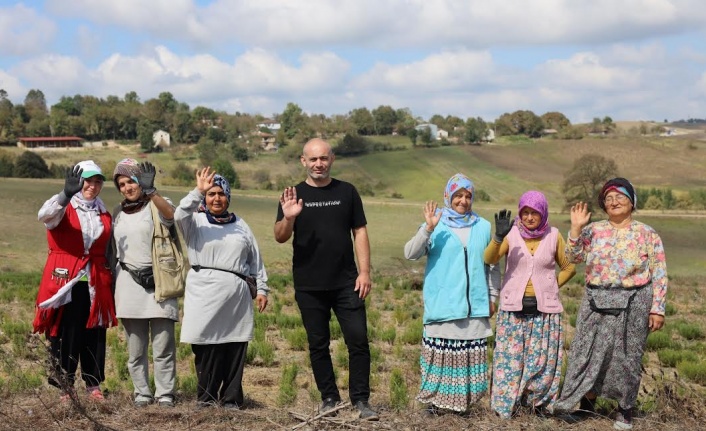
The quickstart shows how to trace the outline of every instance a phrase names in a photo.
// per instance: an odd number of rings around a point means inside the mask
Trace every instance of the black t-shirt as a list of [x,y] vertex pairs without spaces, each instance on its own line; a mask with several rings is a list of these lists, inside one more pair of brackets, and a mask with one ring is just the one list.
[[[351,230],[367,224],[360,196],[352,184],[334,179],[326,187],[313,187],[304,182],[296,185],[297,199],[303,199],[303,209],[294,222],[293,241],[293,275],[295,290],[332,290],[354,285],[358,274],[355,262]],[[284,219],[282,209],[280,204],[278,208],[277,221]]]

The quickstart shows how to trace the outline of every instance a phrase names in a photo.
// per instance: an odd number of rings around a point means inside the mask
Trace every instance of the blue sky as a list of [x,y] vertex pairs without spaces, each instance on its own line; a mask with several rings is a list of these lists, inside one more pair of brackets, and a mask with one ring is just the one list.
[[143,102],[166,90],[193,108],[200,105],[232,113],[236,111],[266,115],[281,112],[288,102],[295,102],[308,113],[345,114],[354,108],[384,105],[408,109],[426,120],[433,114],[481,117],[490,122],[505,113],[527,108],[539,115],[551,111],[563,112],[574,124],[609,115],[615,120],[675,120],[691,117],[706,118],[706,4],[701,0],[206,0],[75,0],[17,1],[0,0],[0,86],[14,103],[21,103],[30,89],[42,89],[50,106],[65,95],[88,94],[103,97],[136,91]]

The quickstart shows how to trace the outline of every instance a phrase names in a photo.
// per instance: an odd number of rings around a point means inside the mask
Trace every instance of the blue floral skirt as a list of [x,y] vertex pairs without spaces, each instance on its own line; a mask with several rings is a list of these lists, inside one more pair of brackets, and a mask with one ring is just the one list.
[[491,394],[491,408],[503,418],[510,418],[520,404],[530,407],[551,409],[558,397],[563,355],[563,334],[561,314],[540,313],[535,316],[527,317],[511,312],[499,311],[497,315],[495,347],[493,354],[493,384]]

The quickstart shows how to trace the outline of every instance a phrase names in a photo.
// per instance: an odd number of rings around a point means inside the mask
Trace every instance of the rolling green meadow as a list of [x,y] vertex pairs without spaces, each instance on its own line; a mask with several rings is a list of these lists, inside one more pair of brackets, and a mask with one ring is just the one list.
[[[565,234],[570,224],[561,193],[562,177],[577,157],[591,152],[614,158],[621,173],[639,187],[669,187],[679,194],[706,187],[706,141],[695,139],[632,139],[620,137],[611,139],[503,141],[493,145],[411,148],[401,140],[388,142],[404,149],[335,160],[333,176],[370,188],[371,193],[363,197],[371,243],[374,286],[367,302],[372,361],[372,404],[381,411],[382,421],[371,425],[354,421],[353,411],[344,409],[335,420],[321,421],[302,429],[604,429],[613,426],[608,417],[615,404],[601,399],[602,418],[571,425],[523,412],[510,422],[494,418],[486,398],[466,418],[452,414],[428,419],[414,400],[419,384],[419,357],[422,328],[421,287],[425,261],[411,262],[403,258],[403,247],[423,221],[422,206],[427,199],[441,203],[447,178],[458,171],[467,174],[490,200],[474,202],[474,210],[490,221],[501,207],[515,211],[519,194],[531,189],[544,191],[550,202],[550,222]],[[46,233],[35,214],[45,200],[63,188],[63,181],[0,178],[0,391],[4,402],[0,403],[0,429],[211,429],[291,429],[300,422],[289,413],[311,414],[320,402],[308,361],[306,338],[294,298],[290,272],[291,244],[276,244],[272,231],[280,191],[257,188],[256,173],[267,172],[271,181],[289,177],[292,185],[305,177],[298,160],[285,161],[279,154],[260,154],[246,162],[233,163],[244,189],[233,191],[232,210],[245,219],[255,233],[268,271],[272,290],[267,311],[256,315],[256,331],[249,348],[245,373],[246,409],[236,412],[195,410],[195,377],[190,346],[178,344],[178,408],[166,411],[154,405],[140,410],[131,404],[132,386],[125,367],[127,356],[122,329],[109,329],[105,383],[108,400],[98,405],[82,397],[70,406],[57,404],[58,392],[45,384],[45,349],[43,337],[31,334],[34,297],[46,254]],[[706,211],[638,211],[635,218],[655,228],[665,244],[670,282],[665,330],[649,335],[636,429],[694,429],[706,422],[706,299]],[[83,151],[40,152],[48,163],[69,164],[92,157],[110,173],[118,160],[129,155],[150,160],[165,173],[156,179],[161,192],[177,203],[192,187],[177,184],[168,174],[179,162],[197,168],[197,158],[189,148],[179,147],[168,153],[138,155],[131,146]],[[582,270],[562,291],[566,345],[568,350],[582,294]],[[347,354],[336,318],[331,320],[332,356],[344,400],[347,392]],[[101,197],[111,209],[120,199],[111,182],[106,182]]]

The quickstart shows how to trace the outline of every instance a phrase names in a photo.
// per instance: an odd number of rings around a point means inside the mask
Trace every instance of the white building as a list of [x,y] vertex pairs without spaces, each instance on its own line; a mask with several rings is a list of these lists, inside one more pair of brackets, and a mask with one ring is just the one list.
[[170,134],[162,130],[159,130],[153,133],[153,142],[154,148],[160,147],[162,148],[166,148],[170,147]]
[[260,123],[256,125],[257,129],[266,128],[275,133],[281,128],[281,124],[280,123],[270,119],[265,119]]

